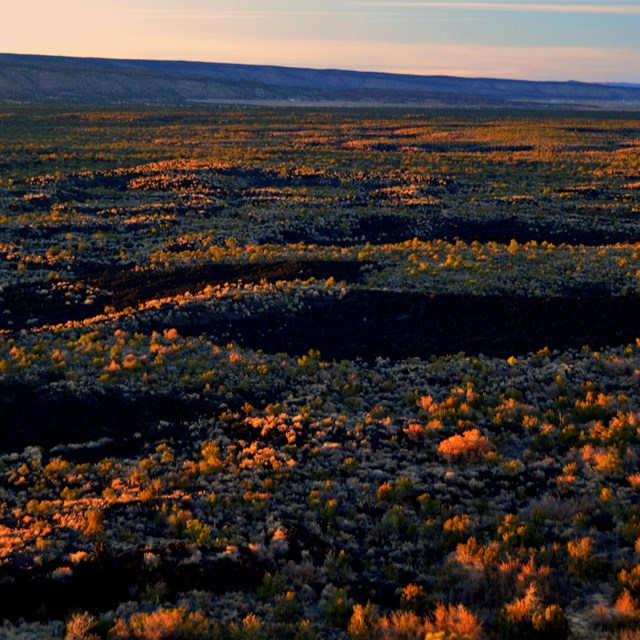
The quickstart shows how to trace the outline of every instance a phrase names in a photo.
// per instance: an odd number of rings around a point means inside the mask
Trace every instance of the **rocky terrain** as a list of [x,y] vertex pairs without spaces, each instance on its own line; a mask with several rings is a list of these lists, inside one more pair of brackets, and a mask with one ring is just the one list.
[[630,114],[517,111],[222,108],[85,108],[4,105],[0,118],[0,638],[211,638],[490,639],[637,638],[640,625],[640,121]]

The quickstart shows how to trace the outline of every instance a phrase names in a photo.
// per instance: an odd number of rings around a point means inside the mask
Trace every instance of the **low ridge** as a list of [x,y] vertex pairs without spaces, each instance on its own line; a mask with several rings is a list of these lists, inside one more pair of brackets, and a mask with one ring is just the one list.
[[612,103],[640,105],[640,87],[574,82],[544,82],[517,80],[406,75],[372,72],[309,69],[269,66],[176,61],[126,60],[11,54],[0,54],[0,102],[76,102],[94,104],[116,104],[149,102],[159,104],[180,104],[208,102],[260,102],[390,104],[408,104],[494,105],[535,104],[593,106]]

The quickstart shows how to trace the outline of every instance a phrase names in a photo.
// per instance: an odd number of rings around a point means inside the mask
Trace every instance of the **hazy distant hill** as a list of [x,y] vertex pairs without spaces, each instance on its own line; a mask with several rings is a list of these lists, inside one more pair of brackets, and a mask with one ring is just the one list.
[[272,101],[407,104],[412,103],[483,104],[526,103],[563,103],[567,104],[626,103],[640,104],[640,87],[572,82],[541,82],[495,79],[476,79],[441,76],[422,76],[334,70],[319,70],[283,67],[171,61],[120,60],[0,54],[0,101],[36,102],[47,101],[72,101],[103,104],[130,102],[177,103],[229,101]]
[[619,87],[633,88],[636,88],[640,89],[640,84],[638,83],[613,82],[609,82],[611,83],[604,83],[608,86]]

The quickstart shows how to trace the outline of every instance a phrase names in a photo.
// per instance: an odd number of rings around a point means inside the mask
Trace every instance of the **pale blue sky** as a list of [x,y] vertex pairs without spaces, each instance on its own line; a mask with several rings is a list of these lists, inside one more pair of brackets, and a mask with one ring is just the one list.
[[640,82],[640,0],[530,0],[526,2],[491,1],[306,0],[20,0],[5,8],[0,26],[0,51],[60,55],[194,60],[417,73],[537,79]]

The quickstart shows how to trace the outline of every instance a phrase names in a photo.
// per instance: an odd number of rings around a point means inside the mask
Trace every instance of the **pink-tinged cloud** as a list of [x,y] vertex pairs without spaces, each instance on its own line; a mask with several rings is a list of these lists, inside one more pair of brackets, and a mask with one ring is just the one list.
[[391,8],[424,8],[459,9],[485,11],[564,13],[613,14],[628,15],[640,15],[640,7],[634,6],[601,4],[597,5],[581,4],[543,4],[521,3],[477,2],[458,2],[418,1],[414,2],[394,1],[366,1],[357,3],[358,6],[364,7]]
[[[638,51],[634,49],[614,49],[579,47],[557,47],[433,44],[402,44],[386,42],[303,40],[290,39],[283,41],[264,39],[218,36],[210,38],[196,34],[188,40],[180,38],[168,40],[158,36],[150,38],[138,48],[116,43],[94,43],[90,54],[98,57],[121,58],[173,59],[318,68],[333,68],[424,75],[441,75],[542,80],[576,80],[590,82],[640,82],[640,69],[637,64]],[[60,48],[41,52],[57,55],[87,55],[83,49]]]
[[[484,19],[480,11],[496,7],[518,10],[541,11],[545,10],[640,14],[640,6],[595,4],[551,4],[479,2],[406,2],[343,0],[336,24],[343,18],[341,31],[333,25],[329,32],[320,18],[327,13],[323,4],[316,10],[302,7],[299,11],[305,15],[313,14],[300,29],[288,20],[286,13],[261,8],[257,11],[242,6],[217,9],[223,2],[213,3],[206,9],[184,0],[184,4],[170,3],[142,4],[136,0],[107,0],[99,5],[85,0],[58,0],[54,3],[37,0],[25,0],[8,6],[0,23],[0,48],[6,52],[117,58],[176,59],[321,68],[333,68],[425,74],[563,80],[640,82],[640,44],[632,48],[533,46],[512,46],[504,44],[464,44],[397,41],[403,25],[387,31],[381,30],[369,41],[361,22],[347,20],[354,8],[366,6],[390,6],[397,11],[364,11],[367,15],[385,22],[412,15],[398,7],[427,6],[449,8],[456,6],[479,9],[463,16],[442,11],[429,23],[444,19]],[[315,30],[316,22],[323,25]]]

